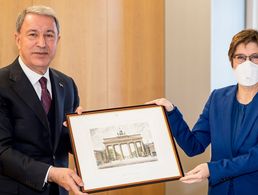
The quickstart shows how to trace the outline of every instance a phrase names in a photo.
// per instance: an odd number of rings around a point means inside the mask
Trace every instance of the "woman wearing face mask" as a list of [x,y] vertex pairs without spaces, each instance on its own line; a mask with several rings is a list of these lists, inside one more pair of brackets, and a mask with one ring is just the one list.
[[183,182],[188,183],[200,182],[206,179],[209,179],[209,195],[241,195],[245,194],[252,195],[257,195],[258,183],[258,86],[258,31],[252,29],[248,29],[240,32],[234,36],[229,48],[228,54],[233,70],[239,84],[215,90],[211,94],[197,122],[191,131],[188,126],[178,108],[164,98],[155,100],[147,103],[154,103],[165,106],[172,132],[177,142],[187,155],[192,156],[200,154],[211,144],[211,158],[210,162],[201,164],[196,167],[179,180]]

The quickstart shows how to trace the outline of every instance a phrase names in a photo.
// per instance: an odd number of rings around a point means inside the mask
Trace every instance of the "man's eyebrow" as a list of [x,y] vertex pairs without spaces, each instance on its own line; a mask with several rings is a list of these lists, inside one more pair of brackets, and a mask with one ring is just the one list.
[[36,32],[38,31],[34,29],[30,29],[25,32]]
[[46,31],[49,32],[55,33],[55,31],[50,29]]
[[49,29],[48,31],[47,29],[47,33],[55,33],[53,34],[57,33],[53,30]]
[[[40,32],[38,30],[34,29],[30,29],[26,31],[26,33],[35,32]],[[55,31],[51,29],[50,29],[45,32],[49,33],[55,33]]]

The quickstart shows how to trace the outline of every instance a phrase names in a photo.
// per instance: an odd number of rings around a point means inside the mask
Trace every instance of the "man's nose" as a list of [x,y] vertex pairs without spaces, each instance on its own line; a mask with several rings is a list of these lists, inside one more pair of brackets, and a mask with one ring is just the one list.
[[46,45],[46,41],[44,35],[40,35],[38,38],[38,44],[36,44],[40,47],[45,47]]

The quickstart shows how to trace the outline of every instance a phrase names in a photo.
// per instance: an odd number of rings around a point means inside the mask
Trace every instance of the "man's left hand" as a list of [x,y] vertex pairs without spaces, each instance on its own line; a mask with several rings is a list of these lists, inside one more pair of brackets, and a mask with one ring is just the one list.
[[[80,106],[78,106],[75,111],[76,113],[80,115],[81,113],[82,115],[83,110],[84,109]],[[63,124],[63,126],[67,127],[67,121],[64,121]]]

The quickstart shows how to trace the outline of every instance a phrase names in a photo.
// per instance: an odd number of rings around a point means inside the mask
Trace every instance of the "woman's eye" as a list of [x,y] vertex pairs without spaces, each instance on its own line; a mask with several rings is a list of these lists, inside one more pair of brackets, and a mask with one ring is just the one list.
[[237,59],[240,60],[245,60],[245,56],[237,56]]

